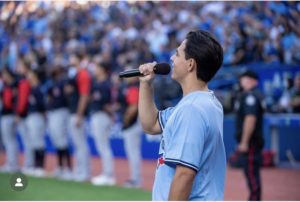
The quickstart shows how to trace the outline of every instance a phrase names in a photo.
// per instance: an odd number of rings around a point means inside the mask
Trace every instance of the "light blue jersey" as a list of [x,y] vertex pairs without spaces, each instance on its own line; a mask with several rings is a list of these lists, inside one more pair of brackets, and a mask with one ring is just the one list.
[[223,200],[224,194],[224,187],[226,167],[226,163],[225,150],[223,140],[223,109],[220,103],[217,99],[212,91],[207,92],[201,91],[196,91],[187,95],[175,106],[159,112],[158,120],[163,131],[159,150],[160,157],[158,161],[153,190],[152,199],[161,201],[168,200],[169,193],[176,169],[176,164],[180,164],[189,167],[197,172],[193,185],[189,200]]

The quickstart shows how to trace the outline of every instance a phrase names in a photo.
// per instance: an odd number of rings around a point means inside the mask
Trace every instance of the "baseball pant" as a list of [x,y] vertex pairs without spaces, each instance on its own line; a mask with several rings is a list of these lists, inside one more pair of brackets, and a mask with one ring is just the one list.
[[3,141],[4,146],[6,151],[6,161],[5,165],[11,170],[14,171],[18,170],[18,150],[17,143],[15,126],[14,124],[15,120],[15,116],[13,115],[4,115],[2,116],[1,125],[1,130]]
[[125,151],[129,162],[130,174],[130,180],[132,180],[139,184],[141,183],[141,139],[143,131],[141,126],[139,122],[136,122],[135,124],[128,128],[123,131],[123,134],[125,146]]
[[69,113],[67,109],[65,108],[62,108],[54,110],[48,112],[48,126],[50,134],[51,139],[54,145],[57,149],[65,149],[68,145],[68,125],[65,123],[68,123]]
[[34,163],[34,158],[33,151],[32,142],[28,133],[26,122],[27,117],[23,119],[21,119],[18,124],[18,130],[20,134],[24,147],[24,162],[23,169],[29,169],[33,167]]
[[110,132],[112,125],[112,120],[107,113],[103,112],[96,112],[98,113],[94,113],[91,117],[91,124],[92,134],[96,144],[97,149],[101,156],[102,160],[102,167],[103,169],[102,174],[106,176],[113,177],[114,175],[114,163],[113,154],[110,145],[109,138]]
[[45,121],[43,115],[40,113],[32,113],[30,114],[29,114],[26,120],[26,123],[28,131],[29,136],[32,144],[32,148],[35,149],[44,149],[45,147],[45,143],[44,139],[45,133]]
[[76,126],[77,116],[78,115],[72,114],[70,118],[69,126],[71,138],[72,141],[74,146],[74,155],[75,161],[73,173],[77,179],[84,179],[89,177],[90,175],[90,170],[89,153],[86,136],[85,131],[85,125],[83,120],[82,124],[78,127]]

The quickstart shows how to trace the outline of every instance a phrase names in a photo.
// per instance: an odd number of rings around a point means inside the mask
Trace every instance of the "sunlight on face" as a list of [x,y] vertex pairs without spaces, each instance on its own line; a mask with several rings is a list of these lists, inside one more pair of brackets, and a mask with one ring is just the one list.
[[184,40],[176,50],[176,52],[171,58],[173,69],[171,77],[175,80],[179,82],[182,80],[188,71],[187,70],[187,64],[188,64],[186,59],[185,58],[185,52],[184,52],[186,45],[186,40]]

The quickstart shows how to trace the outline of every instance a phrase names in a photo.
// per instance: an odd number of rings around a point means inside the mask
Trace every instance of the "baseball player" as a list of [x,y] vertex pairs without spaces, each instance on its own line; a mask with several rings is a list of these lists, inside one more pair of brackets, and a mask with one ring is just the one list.
[[26,120],[28,111],[29,101],[30,90],[30,86],[29,82],[26,77],[27,72],[30,70],[30,64],[23,59],[19,59],[17,68],[17,72],[19,76],[17,91],[16,115],[16,117],[15,121],[17,125],[17,128],[20,134],[24,147],[24,163],[22,168],[22,172],[31,174],[34,164],[34,160],[32,147],[32,143],[29,137],[28,130],[27,132]]
[[60,67],[56,67],[52,72],[51,77],[52,75],[52,81],[48,90],[47,102],[48,118],[48,126],[50,134],[51,139],[55,147],[57,152],[58,164],[58,168],[54,171],[54,176],[65,179],[70,179],[71,165],[70,153],[68,147],[68,128],[67,124],[69,119],[69,111],[68,111],[66,99],[64,95],[64,90],[65,80],[63,76],[63,69]]
[[65,95],[67,99],[68,106],[70,114],[69,126],[69,130],[71,134],[71,138],[74,145],[74,150],[75,163],[73,173],[73,179],[76,181],[84,181],[89,180],[90,174],[89,152],[88,148],[85,131],[85,118],[87,114],[87,105],[88,105],[91,86],[91,77],[87,69],[80,64],[82,64],[83,56],[80,54],[75,54],[70,57],[70,62],[73,66],[74,70],[76,71],[76,75],[68,81],[64,88]]
[[93,83],[91,97],[91,103],[90,107],[91,111],[91,124],[92,134],[96,143],[97,149],[100,153],[102,162],[102,167],[103,169],[102,174],[95,177],[91,180],[92,184],[97,185],[115,185],[116,181],[114,175],[114,162],[112,150],[110,146],[109,137],[110,132],[112,125],[112,119],[110,111],[111,95],[111,85],[108,79],[108,67],[104,64],[96,64],[94,75],[95,75],[95,79]]
[[26,125],[28,130],[28,134],[29,138],[32,143],[32,146],[34,154],[34,170],[32,174],[36,176],[41,177],[45,175],[44,167],[45,151],[45,143],[44,139],[45,135],[45,129],[46,125],[44,116],[45,110],[44,95],[41,88],[41,80],[40,80],[42,72],[37,70],[30,70],[27,74],[27,78],[30,84],[31,88],[29,99],[28,116],[26,120]]
[[6,172],[15,172],[19,170],[18,161],[18,151],[16,134],[15,125],[15,119],[14,108],[16,93],[17,84],[14,73],[7,67],[2,69],[2,77],[4,85],[3,89],[1,93],[2,106],[1,115],[1,132],[6,153],[6,161],[3,167],[0,168],[1,171]]
[[151,134],[157,134],[162,133],[162,137],[159,151],[160,157],[158,161],[152,195],[152,199],[163,201],[170,200],[174,201],[178,200],[182,201],[193,200],[223,200],[226,164],[225,150],[223,140],[223,111],[222,106],[215,96],[213,92],[209,90],[207,84],[212,78],[221,66],[223,59],[223,54],[222,47],[207,31],[197,30],[188,33],[185,39],[177,49],[175,54],[170,58],[173,64],[172,79],[176,80],[180,85],[183,91],[183,97],[175,107],[171,107],[161,111],[158,111],[153,101],[153,91],[152,82],[155,76],[153,69],[156,63],[155,62],[142,65],[139,68],[140,72],[146,76],[140,78],[139,107],[139,114],[140,120],[145,131]]
[[126,187],[136,187],[134,188],[140,187],[142,182],[141,175],[141,139],[143,132],[142,128],[138,120],[138,90],[139,92],[138,83],[138,78],[127,78],[125,81],[125,86],[122,87],[119,96],[119,102],[121,105],[121,111],[123,122],[123,127],[122,129],[125,147],[125,151],[129,162],[130,175],[130,179],[127,180],[124,185]]

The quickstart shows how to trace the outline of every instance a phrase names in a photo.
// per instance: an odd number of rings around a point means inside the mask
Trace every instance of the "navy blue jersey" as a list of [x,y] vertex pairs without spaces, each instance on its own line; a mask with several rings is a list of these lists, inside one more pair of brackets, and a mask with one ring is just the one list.
[[13,114],[14,112],[15,105],[17,93],[17,84],[15,81],[14,83],[10,85],[4,84],[3,91],[2,89],[1,95],[2,105],[1,114],[4,115]]
[[111,93],[110,86],[111,86],[109,81],[99,82],[98,83],[95,79],[92,86],[91,102],[90,109],[92,113],[95,112],[103,110],[105,105],[111,103]]
[[[77,112],[78,104],[80,95],[81,96],[87,96],[90,94],[91,82],[91,78],[88,71],[85,69],[81,69],[77,74],[75,78],[69,79],[64,88],[64,90],[67,102],[68,107],[70,112],[73,114]],[[87,109],[86,109],[84,114],[87,115]]]
[[[122,116],[124,116],[128,107],[131,105],[138,105],[138,101],[139,95],[138,96],[139,90],[139,84],[137,83],[133,83],[135,84],[130,84],[126,85],[124,84],[120,86],[118,94],[118,102],[120,103],[121,107],[120,112]],[[138,117],[138,113],[136,112],[135,116],[133,116],[128,125],[123,128],[124,129],[128,128],[133,125],[137,121]]]
[[47,92],[48,96],[47,103],[47,110],[53,110],[61,108],[67,107],[67,104],[66,99],[64,95],[64,89],[65,81],[61,80],[62,81],[56,81],[52,82]]
[[237,114],[236,129],[237,127],[236,134],[236,139],[239,143],[241,141],[243,132],[243,126],[245,118],[248,115],[253,115],[257,118],[254,131],[253,132],[250,139],[249,146],[252,145],[258,148],[258,149],[262,149],[264,144],[263,133],[263,115],[264,111],[262,105],[262,97],[260,93],[255,89],[252,90],[248,92],[242,92],[238,98],[235,104]]
[[40,86],[36,86],[38,87],[32,87],[31,90],[29,97],[29,114],[32,113],[39,112],[41,113],[45,111],[45,108],[44,95]]
[[68,108],[71,113],[76,113],[77,109],[77,107],[79,99],[79,95],[76,84],[76,80],[74,78],[70,78],[66,83],[64,87],[65,96],[67,103]]

